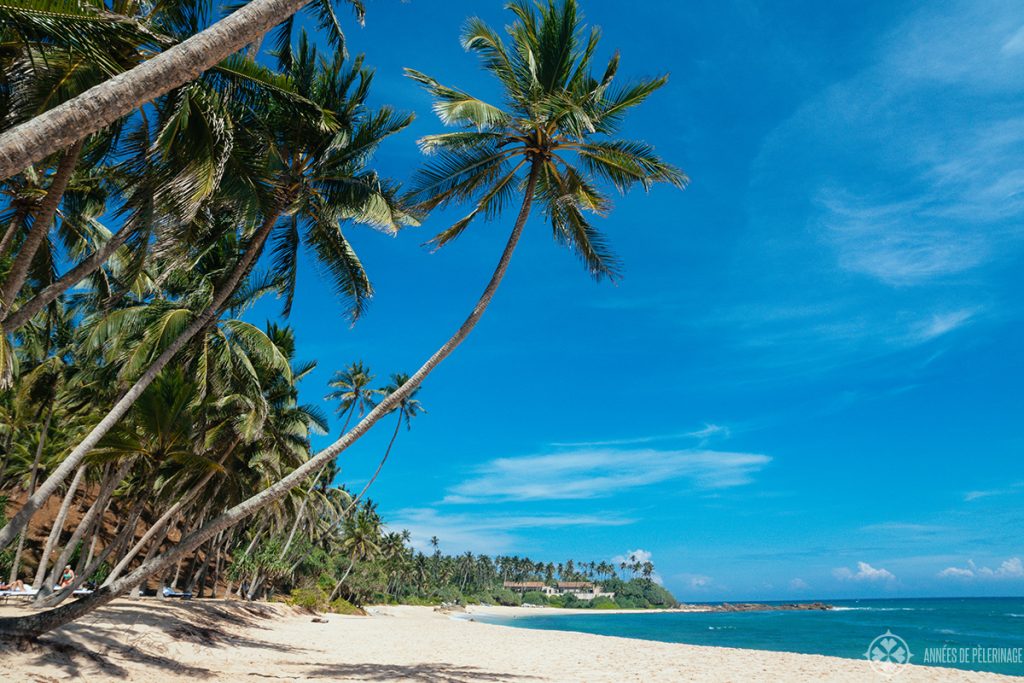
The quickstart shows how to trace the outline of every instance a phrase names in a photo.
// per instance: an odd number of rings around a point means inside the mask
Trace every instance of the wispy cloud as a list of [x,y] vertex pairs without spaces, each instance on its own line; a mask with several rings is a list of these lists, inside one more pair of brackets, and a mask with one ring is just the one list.
[[991,489],[987,490],[974,490],[964,493],[963,498],[965,502],[971,502],[982,499],[1009,493],[1009,491],[1001,489]]
[[862,526],[861,531],[872,533],[915,534],[929,534],[931,535],[945,533],[949,531],[949,527],[938,525],[898,522],[890,521]]
[[695,592],[702,592],[710,590],[716,586],[713,578],[707,575],[688,573],[683,573],[675,576],[674,578],[682,583],[689,590]]
[[632,449],[582,449],[573,451],[492,460],[477,469],[474,476],[450,489],[442,502],[453,503],[491,503],[509,501],[563,500],[598,498],[641,487],[673,480],[685,480],[693,487],[701,489],[717,489],[739,486],[752,482],[752,475],[767,465],[772,458],[761,454],[691,449],[679,450]]
[[894,581],[896,578],[893,573],[883,568],[876,568],[867,563],[862,561],[857,563],[857,570],[855,571],[847,567],[843,567],[833,570],[833,575],[838,579],[846,581],[873,582],[885,582]]
[[467,550],[478,553],[506,552],[521,546],[524,542],[515,532],[524,530],[581,527],[610,527],[623,526],[635,523],[635,519],[623,517],[616,513],[512,515],[450,514],[442,513],[432,508],[407,508],[396,511],[389,516],[388,527],[398,530],[410,531],[412,545],[421,550],[428,550],[431,537],[437,536],[445,552],[459,552]]
[[585,448],[593,447],[625,446],[683,439],[694,439],[705,442],[713,438],[728,438],[731,433],[728,427],[706,423],[702,428],[695,430],[613,439],[564,442],[553,442],[549,445],[556,447]]
[[983,566],[977,566],[974,561],[969,560],[966,567],[960,567],[950,566],[939,572],[938,576],[942,578],[967,579],[992,579],[996,580],[1005,579],[1024,579],[1024,564],[1020,557],[1010,557],[994,569]]
[[919,284],[936,278],[966,271],[980,264],[986,256],[990,248],[982,235],[962,234],[951,227],[938,227],[934,219],[921,216],[930,210],[927,200],[919,198],[900,202],[881,202],[869,197],[858,197],[847,191],[828,189],[819,193],[819,205],[822,210],[819,220],[837,252],[839,265],[846,270],[871,276],[888,284],[898,286]]
[[[735,275],[750,283],[739,291],[735,314],[716,333],[733,332],[738,355],[750,357],[749,365],[774,378],[785,371],[799,377],[807,367],[831,370],[928,345],[957,343],[960,331],[1015,314],[1002,300],[1014,297],[1006,267],[1024,251],[1024,115],[1006,104],[1024,97],[1024,44],[1018,3],[995,1],[984,5],[955,1],[941,6],[926,4],[880,38],[862,70],[817,91],[766,137],[752,168],[747,227],[734,261]],[[778,316],[775,311],[795,311],[792,317]]]

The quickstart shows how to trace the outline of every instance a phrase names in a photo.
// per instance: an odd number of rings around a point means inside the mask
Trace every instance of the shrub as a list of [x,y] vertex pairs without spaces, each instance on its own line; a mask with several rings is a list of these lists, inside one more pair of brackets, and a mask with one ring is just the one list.
[[326,611],[331,606],[328,600],[329,594],[317,587],[312,588],[295,588],[284,601],[294,606],[320,612]]
[[366,615],[365,611],[360,608],[353,605],[343,598],[339,598],[328,604],[328,611],[339,614],[350,615]]
[[537,605],[546,605],[548,601],[544,593],[537,591],[529,591],[523,594],[522,599],[522,603],[529,603]]
[[606,596],[600,596],[590,601],[589,607],[596,609],[616,609],[620,606],[614,600]]
[[571,593],[567,593],[562,596],[563,607],[568,608],[579,608],[586,607],[587,603],[581,600]]
[[507,606],[517,606],[521,604],[522,600],[519,594],[507,589],[496,589],[492,594],[495,602],[500,605]]
[[440,604],[440,600],[436,598],[418,596],[410,596],[404,599],[404,604],[415,606],[434,606]]

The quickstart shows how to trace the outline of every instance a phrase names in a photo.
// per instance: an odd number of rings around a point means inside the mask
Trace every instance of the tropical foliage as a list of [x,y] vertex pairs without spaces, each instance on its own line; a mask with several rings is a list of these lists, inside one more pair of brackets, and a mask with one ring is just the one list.
[[[618,54],[594,72],[599,32],[583,25],[574,0],[512,3],[508,42],[479,20],[469,20],[463,42],[497,81],[505,97],[495,106],[411,69],[407,74],[428,89],[443,123],[457,128],[419,141],[430,160],[406,189],[375,171],[373,156],[382,142],[409,125],[412,115],[369,104],[374,72],[347,50],[339,8],[365,14],[361,1],[254,0],[237,8],[215,8],[208,2],[20,0],[0,4],[0,165],[29,156],[35,163],[0,180],[0,492],[7,500],[0,518],[0,562],[10,578],[27,577],[40,590],[35,605],[56,609],[0,621],[0,633],[31,639],[132,590],[178,590],[253,598],[272,593],[342,608],[370,600],[435,600],[455,589],[448,569],[468,560],[415,553],[401,533],[386,531],[367,493],[386,465],[401,432],[425,411],[416,395],[428,374],[464,341],[490,304],[536,205],[554,234],[596,278],[619,276],[618,262],[592,220],[611,209],[608,192],[663,183],[682,188],[687,178],[645,143],[617,137],[624,115],[665,84],[664,77],[618,85]],[[325,360],[338,369],[327,398],[335,402],[342,433],[326,448],[314,452],[310,439],[330,427],[322,408],[301,401],[299,388],[319,360],[298,358],[296,340],[285,320],[300,299],[297,274],[303,257],[314,261],[338,299],[337,318],[353,324],[366,314],[374,290],[368,273],[349,238],[354,225],[396,234],[434,209],[469,204],[469,214],[433,239],[437,247],[448,245],[475,220],[495,220],[516,203],[519,211],[490,281],[466,320],[416,371],[378,382],[365,364]],[[389,441],[369,482],[355,494],[339,485],[338,456],[388,414],[395,416]],[[471,558],[455,592],[462,599],[497,599],[483,558]],[[647,575],[622,584],[624,600],[664,604]],[[282,303],[278,320],[253,321],[252,305],[269,294]],[[78,577],[69,589],[51,590],[66,563]],[[302,8],[317,27],[311,37],[291,15]],[[65,603],[74,588],[89,583],[91,596]],[[110,98],[126,86],[136,88],[134,99]],[[80,119],[83,102],[94,109],[91,122]]]

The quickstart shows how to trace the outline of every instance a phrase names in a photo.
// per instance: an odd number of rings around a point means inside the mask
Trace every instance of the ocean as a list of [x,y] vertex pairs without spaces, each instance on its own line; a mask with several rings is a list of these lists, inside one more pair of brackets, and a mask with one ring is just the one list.
[[669,642],[814,654],[863,659],[875,639],[889,632],[903,640],[911,653],[910,663],[943,666],[1024,676],[1024,598],[950,598],[940,599],[856,600],[826,601],[836,607],[829,611],[787,611],[688,613],[531,615],[513,618],[475,617],[479,621],[517,627],[571,631]]

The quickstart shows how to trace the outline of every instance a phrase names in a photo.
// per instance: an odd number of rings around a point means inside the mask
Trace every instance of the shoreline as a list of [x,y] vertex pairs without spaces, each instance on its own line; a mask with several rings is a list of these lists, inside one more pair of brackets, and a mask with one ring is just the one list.
[[[317,615],[281,604],[215,600],[176,602],[153,598],[140,600],[119,599],[82,621],[49,636],[32,652],[0,650],[0,663],[10,680],[52,682],[70,678],[94,681],[261,681],[270,678],[286,681],[445,681],[465,683],[476,681],[568,682],[671,681],[882,681],[866,661],[774,651],[692,645],[565,631],[519,628],[472,620],[473,616],[521,616],[542,614],[541,608],[476,607],[459,616],[434,611],[434,607],[380,606],[367,608],[368,616]],[[947,668],[912,665],[900,671],[899,681],[1020,681],[1017,677]],[[0,617],[24,612],[18,608],[0,607]],[[567,614],[566,610],[550,608],[555,614]]]

